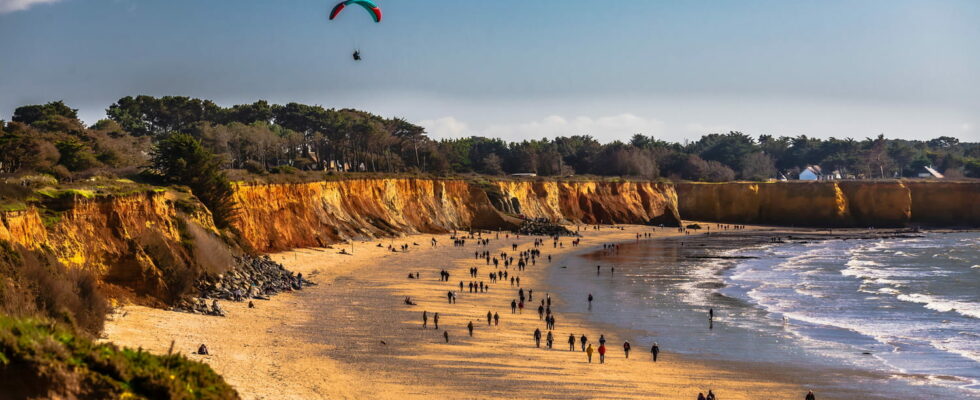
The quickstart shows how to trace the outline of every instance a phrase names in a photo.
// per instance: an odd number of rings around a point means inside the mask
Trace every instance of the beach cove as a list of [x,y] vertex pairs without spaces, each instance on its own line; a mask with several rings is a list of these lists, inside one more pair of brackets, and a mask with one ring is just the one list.
[[[802,386],[777,379],[781,372],[747,369],[722,369],[702,360],[690,360],[665,350],[659,363],[652,363],[646,343],[634,342],[634,354],[626,361],[620,347],[624,339],[633,341],[628,332],[617,332],[581,318],[557,314],[555,350],[535,349],[532,332],[545,326],[530,306],[520,315],[511,315],[510,304],[518,289],[500,281],[486,293],[459,292],[458,304],[447,304],[446,291],[459,289],[458,281],[484,280],[490,270],[482,259],[474,259],[474,251],[512,252],[511,243],[518,243],[520,252],[532,248],[534,237],[506,240],[503,234],[484,248],[469,239],[464,247],[454,247],[448,235],[415,235],[399,238],[357,242],[350,244],[329,249],[303,249],[271,255],[273,259],[317,282],[318,286],[256,302],[256,308],[248,309],[245,303],[225,303],[227,318],[210,317],[135,306],[120,307],[107,325],[105,338],[120,344],[165,353],[173,341],[176,352],[191,353],[201,342],[208,345],[212,356],[188,355],[212,365],[247,399],[372,398],[483,398],[499,396],[514,398],[615,398],[644,396],[664,398],[692,398],[710,389],[724,399],[796,398],[807,392]],[[570,238],[563,238],[564,247],[556,250],[546,238],[539,261],[518,275],[525,290],[545,287],[546,268],[560,268],[563,256],[591,251],[607,243],[636,241],[636,233],[652,233],[658,237],[679,235],[677,229],[625,226],[582,231],[581,246],[572,248]],[[569,334],[587,334],[595,346],[600,333],[607,335],[609,351],[606,364],[589,364],[581,351],[569,352],[565,340]],[[421,330],[421,311],[441,313],[440,330]],[[487,310],[501,315],[500,326],[486,327]],[[409,251],[393,253],[386,249],[389,244],[409,244]],[[445,268],[451,275],[448,283],[439,280],[438,271]],[[479,278],[470,278],[467,272],[470,267],[480,267]],[[536,289],[531,304],[537,304],[546,292]],[[474,321],[474,337],[468,337],[465,324]],[[406,279],[409,272],[420,272],[420,280]],[[435,236],[440,245],[432,249],[428,241]],[[444,343],[443,330],[450,334],[450,344]],[[403,304],[408,296],[418,305]]]

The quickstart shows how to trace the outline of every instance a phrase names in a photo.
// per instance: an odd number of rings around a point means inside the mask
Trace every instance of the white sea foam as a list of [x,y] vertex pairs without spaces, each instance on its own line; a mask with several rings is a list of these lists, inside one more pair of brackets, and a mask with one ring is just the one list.
[[922,304],[927,308],[937,311],[944,312],[956,312],[962,315],[974,318],[980,318],[980,304],[970,302],[966,302],[918,293],[913,293],[906,295],[904,294],[897,296],[898,300]]
[[678,284],[678,287],[684,294],[682,298],[684,302],[692,305],[701,306],[711,306],[711,295],[717,290],[705,288],[705,286],[720,286],[725,283],[717,274],[728,264],[723,260],[715,260],[713,261],[705,262],[688,271],[688,276],[692,280]]
[[[775,319],[789,318],[790,323],[782,328],[804,342],[830,338],[841,346],[839,355],[852,362],[893,371],[911,371],[916,374],[970,365],[968,360],[980,361],[980,333],[974,333],[970,318],[980,318],[980,304],[959,298],[922,294],[934,291],[922,288],[937,285],[935,277],[958,276],[964,267],[977,263],[975,248],[970,248],[968,243],[980,243],[976,238],[949,249],[949,243],[930,238],[898,241],[825,242],[803,246],[793,245],[773,247],[759,259],[741,263],[729,273],[730,285],[745,288],[744,295]],[[867,338],[855,341],[827,336],[831,327],[853,332]],[[853,345],[863,346],[874,343],[872,357],[852,357]],[[939,258],[930,265],[917,257],[932,255],[938,251]],[[934,349],[948,355],[918,359]],[[856,287],[865,295],[857,295],[846,288]],[[928,310],[957,313],[963,316],[939,314]],[[907,303],[922,304],[925,309],[917,309]],[[963,382],[933,382],[961,386]],[[892,347],[891,351],[878,348],[878,344]],[[946,359],[958,366],[943,364]],[[765,259],[778,259],[768,264]],[[963,257],[972,262],[962,263]],[[978,264],[969,268],[980,269]]]

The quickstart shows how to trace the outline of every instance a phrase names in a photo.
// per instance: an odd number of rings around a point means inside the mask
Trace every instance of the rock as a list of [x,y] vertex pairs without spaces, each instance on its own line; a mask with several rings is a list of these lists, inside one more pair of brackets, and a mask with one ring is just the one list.
[[516,232],[523,235],[540,236],[577,236],[577,234],[559,224],[544,220],[526,220],[521,223]]
[[[283,292],[301,289],[305,285],[316,285],[300,275],[295,275],[280,264],[273,261],[268,256],[256,257],[246,255],[235,258],[235,264],[227,273],[202,276],[195,285],[197,297],[188,297],[177,301],[174,310],[208,315],[225,316],[224,310],[218,305],[217,300],[222,300],[240,302],[252,299],[266,299],[270,296]],[[212,300],[212,305],[208,306],[205,300]]]

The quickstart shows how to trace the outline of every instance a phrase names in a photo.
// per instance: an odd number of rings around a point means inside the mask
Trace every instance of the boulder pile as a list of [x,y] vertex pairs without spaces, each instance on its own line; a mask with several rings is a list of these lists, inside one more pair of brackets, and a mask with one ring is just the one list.
[[270,296],[287,291],[302,290],[303,286],[315,284],[303,278],[302,274],[294,274],[266,256],[257,257],[246,255],[235,258],[235,266],[224,274],[205,275],[195,284],[196,296],[183,299],[174,308],[175,310],[208,315],[224,316],[224,312],[218,304],[218,300],[223,300],[240,302],[252,299],[268,300]]
[[551,237],[556,236],[576,236],[578,235],[563,226],[549,221],[539,220],[526,220],[521,223],[516,232],[523,235],[540,236],[547,236]]

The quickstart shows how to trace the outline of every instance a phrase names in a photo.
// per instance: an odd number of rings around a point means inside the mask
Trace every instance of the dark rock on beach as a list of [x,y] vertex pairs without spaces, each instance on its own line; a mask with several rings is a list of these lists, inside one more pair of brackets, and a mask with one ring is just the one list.
[[304,279],[301,274],[295,274],[266,256],[257,257],[246,255],[235,258],[235,266],[223,274],[205,275],[195,285],[196,296],[183,299],[174,306],[174,310],[208,315],[223,316],[224,312],[217,300],[235,301],[240,302],[255,299],[266,300],[271,296],[285,291],[302,290],[303,286],[314,285],[311,281]]
[[561,225],[549,221],[537,220],[526,220],[521,223],[516,232],[523,235],[540,236],[579,236],[574,232]]

